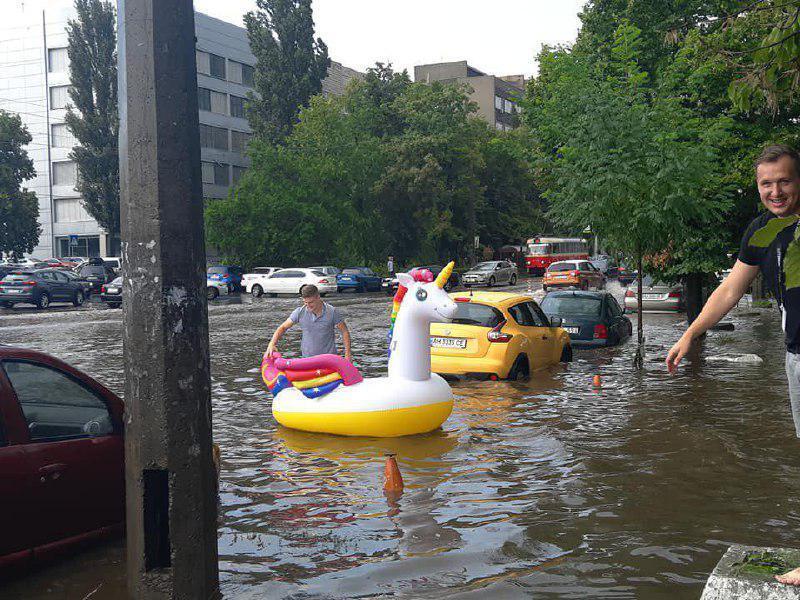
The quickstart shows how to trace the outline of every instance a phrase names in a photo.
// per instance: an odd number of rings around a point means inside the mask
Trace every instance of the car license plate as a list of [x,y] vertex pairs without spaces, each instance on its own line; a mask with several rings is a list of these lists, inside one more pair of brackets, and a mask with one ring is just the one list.
[[554,277],[556,278],[554,279],[566,279],[569,277],[565,275],[559,275]]
[[118,288],[114,287],[110,287],[112,288],[107,288],[107,293],[111,294],[115,294],[119,292]]
[[21,289],[12,289],[14,288],[5,290],[7,293],[16,294],[22,293],[24,291]]
[[567,333],[572,334],[578,334],[580,329],[579,327],[569,326],[564,326],[563,328]]
[[431,347],[444,348],[455,348],[462,349],[466,348],[467,340],[463,338],[432,337],[431,336],[430,341]]
[[643,300],[661,300],[662,296],[661,294],[646,294],[646,293],[642,295]]

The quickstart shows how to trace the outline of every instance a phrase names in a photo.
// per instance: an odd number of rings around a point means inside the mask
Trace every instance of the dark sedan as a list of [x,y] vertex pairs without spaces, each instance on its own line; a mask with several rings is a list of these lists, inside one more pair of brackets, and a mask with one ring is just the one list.
[[116,276],[111,268],[103,264],[86,264],[80,268],[78,274],[81,279],[89,283],[90,293],[99,293],[103,285],[113,280]]
[[123,281],[122,277],[118,277],[109,283],[102,286],[100,297],[101,301],[106,304],[111,308],[119,308],[122,303],[122,293]]
[[355,290],[356,292],[377,291],[381,291],[381,278],[375,274],[372,270],[366,267],[346,267],[340,274],[336,275],[337,291],[342,292],[349,289]]
[[597,347],[618,345],[632,335],[632,325],[617,301],[610,293],[602,291],[556,291],[548,294],[539,305],[548,317],[562,317],[562,328],[570,335],[572,346]]
[[0,345],[0,498],[4,499],[0,518],[0,576],[18,572],[21,568],[71,552],[91,541],[121,534],[125,519],[124,477],[123,403],[115,394],[93,379],[59,360],[40,352]]
[[[385,278],[382,282],[381,287],[387,294],[392,295],[396,293],[398,286],[398,279],[396,278]],[[429,270],[436,279],[444,267],[440,265],[423,265],[409,269],[408,272],[412,274],[414,271]],[[454,269],[444,287],[448,292],[457,287],[461,284],[461,277]]]
[[6,275],[0,282],[0,307],[11,308],[15,304],[20,303],[33,304],[41,309],[48,308],[52,302],[66,302],[78,306],[82,305],[85,299],[84,287],[79,283],[70,279],[66,274],[58,270],[50,269],[44,269],[35,271],[13,271]]

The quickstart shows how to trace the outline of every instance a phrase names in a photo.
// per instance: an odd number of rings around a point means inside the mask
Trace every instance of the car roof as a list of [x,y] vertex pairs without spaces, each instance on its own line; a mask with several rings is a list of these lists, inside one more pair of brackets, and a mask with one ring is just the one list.
[[566,290],[560,290],[556,291],[548,292],[547,296],[558,297],[570,296],[602,298],[611,294],[606,291],[598,291]]
[[455,292],[448,294],[452,298],[467,298],[471,301],[483,304],[499,306],[500,305],[504,306],[518,303],[520,301],[535,301],[532,297],[516,293],[508,292],[474,291],[468,292]]
[[551,264],[563,263],[574,264],[578,264],[587,262],[591,262],[585,259],[567,259],[565,260],[561,260],[555,261]]

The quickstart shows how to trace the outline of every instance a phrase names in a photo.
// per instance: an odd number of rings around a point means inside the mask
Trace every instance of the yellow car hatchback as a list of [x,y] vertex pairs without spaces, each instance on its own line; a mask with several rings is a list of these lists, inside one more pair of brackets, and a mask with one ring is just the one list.
[[551,321],[541,310],[537,303],[528,296],[511,293],[510,292],[463,292],[449,294],[459,306],[452,323],[432,323],[431,328],[431,370],[442,375],[447,375],[494,379],[523,379],[535,371],[560,362],[572,361],[572,353],[569,334],[560,327],[561,319],[556,317]]

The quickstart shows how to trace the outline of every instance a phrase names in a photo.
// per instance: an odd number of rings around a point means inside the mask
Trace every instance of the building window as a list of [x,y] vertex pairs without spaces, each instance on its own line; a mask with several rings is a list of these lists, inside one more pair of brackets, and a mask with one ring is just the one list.
[[495,124],[496,129],[502,131],[504,130],[504,127],[502,122],[498,121],[496,121]]
[[228,60],[228,77],[229,81],[240,84],[242,83],[242,63],[232,60]]
[[211,111],[210,90],[205,88],[198,88],[198,108],[202,110]]
[[248,168],[236,165],[232,165],[232,181],[234,185],[238,184],[238,183]]
[[66,72],[68,69],[68,56],[67,47],[62,48],[53,48],[48,50],[48,71],[51,73],[57,73]]
[[242,72],[242,84],[246,86],[253,87],[254,85],[254,67],[246,64],[241,64]]
[[66,124],[53,124],[51,127],[51,143],[53,147],[64,148],[71,148],[78,145],[77,140],[69,130]]
[[499,96],[495,95],[495,108],[502,111],[503,109],[503,98]]
[[62,161],[52,163],[52,168],[53,186],[75,186],[77,179],[77,166],[75,162],[71,161]]
[[211,112],[219,114],[228,114],[227,105],[227,96],[226,94],[213,91],[210,92],[211,108]]
[[504,112],[508,113],[512,113],[513,109],[514,103],[506,99],[504,101]]
[[230,182],[228,164],[213,162],[202,162],[201,166],[202,172],[202,180],[204,184],[224,186],[228,186]]
[[54,86],[50,88],[50,109],[53,110],[66,108],[69,101],[69,97],[68,93],[70,86]]
[[230,95],[230,116],[234,117],[245,118],[245,98],[233,95]]
[[249,133],[231,130],[231,150],[234,152],[243,153],[246,151],[247,145],[251,137]]
[[225,58],[214,54],[209,53],[210,69],[210,75],[213,77],[224,80],[226,77],[226,71]]
[[58,250],[58,255],[62,257],[73,256],[78,256],[87,257],[100,255],[99,246],[99,236],[79,236],[75,237],[61,237],[57,238]]
[[200,124],[200,135],[201,147],[206,148],[210,148],[222,150],[228,150],[228,129],[202,124]]
[[210,62],[209,53],[198,50],[196,52],[196,67],[198,73],[206,75],[210,75]]
[[55,198],[54,203],[55,221],[59,223],[81,222],[92,221],[92,217],[88,214],[82,205],[80,198]]

